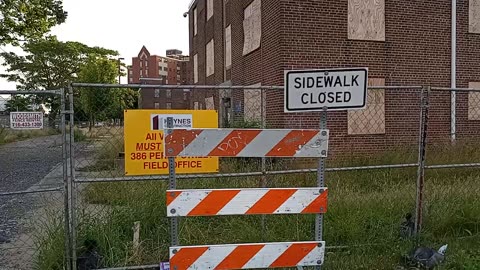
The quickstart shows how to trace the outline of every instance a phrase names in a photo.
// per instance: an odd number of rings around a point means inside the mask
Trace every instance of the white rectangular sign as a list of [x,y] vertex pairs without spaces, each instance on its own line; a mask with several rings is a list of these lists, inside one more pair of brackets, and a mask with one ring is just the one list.
[[285,71],[285,103],[284,112],[297,112],[322,111],[325,107],[329,110],[337,110],[360,109],[366,107],[368,72],[368,68],[346,68],[342,69],[327,69],[305,70],[291,70]]
[[193,116],[190,114],[152,114],[151,117],[151,129],[154,130],[159,130],[166,129],[167,127],[167,118],[172,116],[173,120],[173,129],[188,129],[193,127]]
[[13,129],[42,129],[43,127],[43,112],[11,112],[10,115],[10,127]]

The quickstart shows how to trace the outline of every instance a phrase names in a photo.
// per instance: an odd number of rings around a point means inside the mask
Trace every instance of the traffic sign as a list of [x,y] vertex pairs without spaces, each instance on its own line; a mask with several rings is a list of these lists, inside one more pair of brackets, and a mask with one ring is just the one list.
[[360,109],[366,107],[368,72],[368,68],[344,68],[340,69],[326,69],[304,70],[289,70],[285,71],[285,103],[284,112],[303,112],[322,111],[325,107],[328,111],[335,110]]

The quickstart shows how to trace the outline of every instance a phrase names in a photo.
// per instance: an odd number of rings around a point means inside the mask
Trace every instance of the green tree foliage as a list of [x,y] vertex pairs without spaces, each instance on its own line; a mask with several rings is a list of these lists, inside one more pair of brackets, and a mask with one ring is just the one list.
[[65,22],[68,13],[63,10],[62,1],[58,0],[0,0],[0,45],[9,44],[17,45],[20,40],[29,40],[41,38],[45,34],[54,26]]
[[[92,129],[96,121],[103,120],[116,117],[118,113],[118,109],[123,106],[125,102],[129,102],[126,97],[128,92],[123,89],[89,87],[80,89],[79,95],[81,108],[85,113],[88,118],[89,124],[89,129]],[[91,56],[86,64],[79,73],[78,77],[78,81],[85,83],[115,84],[118,74],[118,63],[114,60],[103,57],[97,57]]]
[[[6,66],[7,74],[0,74],[0,77],[6,78],[9,81],[17,83],[17,89],[22,90],[28,89],[45,90],[59,89],[67,86],[70,82],[75,81],[80,71],[86,64],[90,57],[111,57],[119,54],[115,51],[97,47],[90,47],[84,44],[77,42],[66,42],[58,41],[54,36],[50,36],[44,39],[27,42],[21,46],[26,55],[19,55],[5,52],[0,54],[5,60],[3,65]],[[54,123],[54,119],[58,116],[60,105],[58,97],[50,96],[36,97],[36,102],[45,104],[50,110],[49,119],[49,123]]]
[[24,111],[30,111],[31,99],[32,98],[28,96],[14,95],[11,99],[6,102],[5,107],[7,112]]

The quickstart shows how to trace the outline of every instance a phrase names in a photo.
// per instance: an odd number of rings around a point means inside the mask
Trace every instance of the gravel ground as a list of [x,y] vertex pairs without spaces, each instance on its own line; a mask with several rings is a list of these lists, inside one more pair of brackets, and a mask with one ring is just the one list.
[[[0,193],[6,192],[23,191],[28,189],[42,180],[62,159],[61,135],[55,135],[31,139],[0,146]],[[20,232],[20,223],[22,218],[30,211],[36,207],[35,203],[38,196],[37,194],[25,195],[0,196],[0,240],[10,239]],[[48,188],[57,187],[60,185],[56,184],[55,185],[43,186],[40,188]]]

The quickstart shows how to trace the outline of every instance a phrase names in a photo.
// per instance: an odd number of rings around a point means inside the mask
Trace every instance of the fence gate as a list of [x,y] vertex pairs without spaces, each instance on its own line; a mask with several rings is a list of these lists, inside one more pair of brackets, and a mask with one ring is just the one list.
[[[167,192],[167,214],[171,219],[171,229],[172,245],[169,252],[170,268],[176,270],[191,269],[240,269],[306,266],[319,266],[323,264],[325,247],[321,232],[322,223],[318,223],[315,241],[270,243],[232,244],[193,246],[181,246],[178,240],[177,217],[233,215],[314,214],[326,213],[328,189],[321,185],[309,188],[263,188],[191,190],[176,190],[174,157],[277,157],[300,158],[323,158],[327,157],[329,132],[325,129],[313,130],[304,130],[286,129],[278,130],[256,129],[173,129],[173,118],[168,118],[165,145],[166,154],[169,158],[170,176],[170,188]],[[324,167],[320,165],[318,173],[323,174]]]

